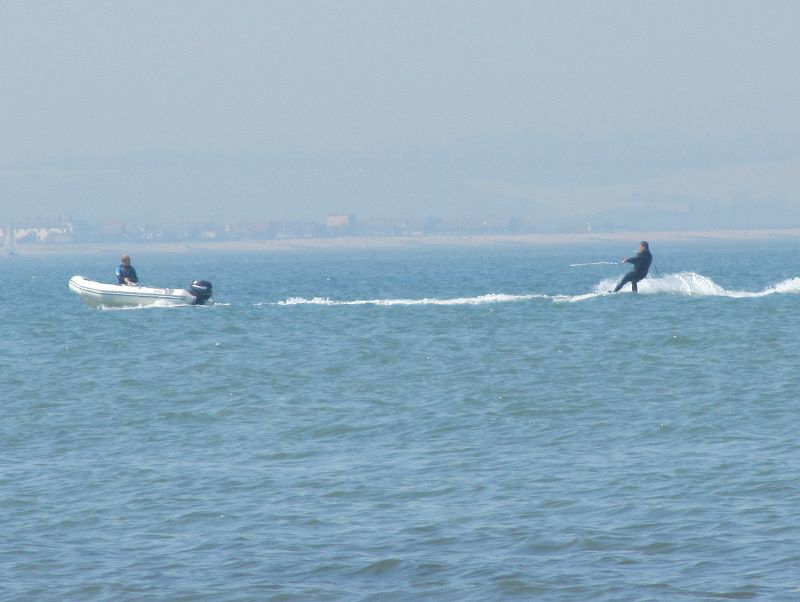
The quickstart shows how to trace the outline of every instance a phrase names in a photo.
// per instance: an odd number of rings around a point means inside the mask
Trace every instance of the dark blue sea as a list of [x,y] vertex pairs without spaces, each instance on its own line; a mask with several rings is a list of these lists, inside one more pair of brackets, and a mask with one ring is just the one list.
[[403,601],[800,599],[800,241],[651,243],[655,264],[639,293],[605,294],[626,270],[612,263],[637,250],[633,239],[627,244],[231,252],[135,253],[132,258],[142,283],[179,288],[201,277],[214,284],[215,305],[107,310],[89,308],[66,285],[72,274],[111,282],[119,254],[22,255],[0,259],[0,600],[170,600]]

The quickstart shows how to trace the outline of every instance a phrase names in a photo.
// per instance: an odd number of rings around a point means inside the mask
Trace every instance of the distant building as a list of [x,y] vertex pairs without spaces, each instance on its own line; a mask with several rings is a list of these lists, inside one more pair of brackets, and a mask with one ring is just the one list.
[[355,225],[356,219],[354,214],[332,214],[326,216],[325,224],[328,229],[335,230],[347,230],[352,229]]
[[15,228],[15,239],[21,242],[52,243],[72,242],[74,231],[75,231],[74,224],[70,221],[65,221],[59,226],[24,228]]

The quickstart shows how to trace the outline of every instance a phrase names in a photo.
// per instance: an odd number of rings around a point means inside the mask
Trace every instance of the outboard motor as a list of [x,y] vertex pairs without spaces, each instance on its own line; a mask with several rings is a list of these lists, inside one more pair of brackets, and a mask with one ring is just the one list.
[[194,305],[202,305],[212,297],[212,285],[209,281],[203,280],[194,280],[190,286],[189,291],[194,297]]

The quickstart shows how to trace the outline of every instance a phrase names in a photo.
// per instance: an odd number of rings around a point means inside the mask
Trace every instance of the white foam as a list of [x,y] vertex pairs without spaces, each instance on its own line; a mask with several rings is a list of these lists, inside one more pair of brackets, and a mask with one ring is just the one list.
[[584,301],[606,295],[611,294],[609,289],[604,289],[606,290],[576,295],[557,295],[549,297],[554,303],[562,303],[566,302],[570,303]]
[[694,272],[683,272],[679,273],[647,278],[639,282],[638,287],[640,294],[668,294],[692,296],[730,296],[730,292],[717,284],[710,278]]
[[[753,298],[762,297],[774,294],[795,294],[800,293],[800,278],[792,278],[760,291],[734,290],[728,290],[714,282],[711,278],[694,272],[682,272],[647,278],[639,282],[638,289],[640,294],[671,294],[676,295],[739,298]],[[605,287],[610,281],[605,281],[597,287]],[[630,293],[630,286],[626,284],[625,291]]]
[[326,297],[315,297],[311,298],[293,297],[275,303],[279,305],[315,305],[338,306],[368,305],[389,306],[438,305],[442,306],[461,305],[476,305],[496,303],[504,303],[524,301],[535,299],[548,299],[547,295],[530,294],[522,295],[498,294],[493,293],[474,297],[444,298],[429,298],[411,299],[407,298],[387,299],[361,299],[348,301],[336,300]]
[[796,294],[800,293],[800,278],[794,277],[783,281],[766,290],[770,293],[789,294]]
[[[338,300],[327,297],[293,297],[271,304],[284,306],[305,305],[344,306],[372,305],[377,306],[412,306],[429,305],[448,306],[522,302],[537,299],[551,300],[556,303],[569,303],[585,301],[609,295],[619,280],[608,278],[598,283],[591,292],[574,295],[516,294],[494,293],[471,297],[445,298],[407,298]],[[774,294],[800,294],[800,277],[788,279],[761,291],[727,290],[716,283],[709,277],[693,272],[681,272],[650,277],[638,282],[639,293],[646,295],[668,295],[710,297],[749,298],[762,297]],[[618,294],[631,293],[631,285],[626,285]]]

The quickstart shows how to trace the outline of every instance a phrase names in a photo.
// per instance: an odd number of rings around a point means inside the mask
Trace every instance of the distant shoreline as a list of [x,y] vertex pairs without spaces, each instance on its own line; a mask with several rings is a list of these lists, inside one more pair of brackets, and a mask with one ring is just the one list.
[[128,242],[19,244],[19,250],[22,255],[77,254],[116,254],[123,251],[130,253],[188,253],[200,251],[279,252],[298,250],[359,249],[400,249],[444,247],[485,247],[518,245],[523,246],[578,245],[607,242],[620,242],[635,243],[642,239],[658,242],[717,240],[722,241],[800,238],[800,228],[783,229],[677,231],[599,232],[569,233],[536,233],[516,235],[424,235],[373,237],[368,236],[320,238],[295,238],[259,240],[169,242]]

